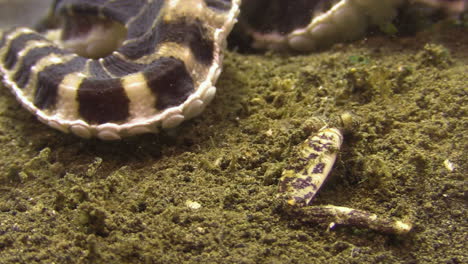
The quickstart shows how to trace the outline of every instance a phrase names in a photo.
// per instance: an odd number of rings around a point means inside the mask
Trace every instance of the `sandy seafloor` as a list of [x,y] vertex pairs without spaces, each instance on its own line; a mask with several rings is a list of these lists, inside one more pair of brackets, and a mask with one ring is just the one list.
[[[365,263],[468,263],[467,183],[468,167],[468,30],[466,26],[442,24],[410,37],[380,36],[334,47],[327,51],[306,55],[276,54],[244,55],[228,51],[215,99],[201,116],[171,131],[131,138],[116,143],[82,139],[56,131],[44,125],[20,106],[5,87],[0,90],[0,263]],[[385,216],[398,218],[413,223],[414,229],[407,235],[390,235],[355,227],[339,226],[329,231],[326,223],[303,222],[285,212],[283,202],[276,198],[281,171],[290,161],[296,146],[320,127],[315,118],[332,119],[347,111],[353,113],[360,124],[355,130],[348,133],[332,174],[313,202],[320,205],[331,204],[363,209]],[[193,210],[187,205],[194,202],[202,206]]]

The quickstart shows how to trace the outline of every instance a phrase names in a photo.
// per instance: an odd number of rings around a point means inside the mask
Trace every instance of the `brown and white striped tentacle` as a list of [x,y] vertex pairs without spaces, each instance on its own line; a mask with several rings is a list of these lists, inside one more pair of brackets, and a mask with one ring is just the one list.
[[[213,98],[216,90],[214,85],[221,71],[222,53],[226,38],[236,21],[240,0],[92,0],[57,0],[54,5],[53,14],[65,20],[61,41],[57,44],[29,28],[15,28],[2,33],[0,41],[0,69],[5,84],[11,89],[22,105],[51,127],[86,138],[95,137],[108,140],[149,132],[156,132],[159,127],[167,128],[176,126],[183,121],[199,114]],[[115,51],[101,58],[88,58],[76,54],[90,52],[92,57],[94,50],[100,50],[99,42],[107,38],[106,31],[109,22],[122,24],[127,33],[121,44]],[[85,42],[85,51],[80,51],[80,41]],[[62,47],[73,47],[73,52]],[[104,23],[89,24],[96,20]]]

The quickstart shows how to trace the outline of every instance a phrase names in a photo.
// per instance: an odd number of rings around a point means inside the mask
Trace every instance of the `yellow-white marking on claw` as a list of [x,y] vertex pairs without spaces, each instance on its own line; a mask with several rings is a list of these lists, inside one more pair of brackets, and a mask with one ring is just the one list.
[[292,205],[308,205],[319,189],[330,172],[336,158],[337,153],[343,141],[343,137],[340,131],[335,128],[323,128],[316,134],[305,140],[299,147],[297,159],[284,171],[280,180],[280,192],[284,192],[288,203]]

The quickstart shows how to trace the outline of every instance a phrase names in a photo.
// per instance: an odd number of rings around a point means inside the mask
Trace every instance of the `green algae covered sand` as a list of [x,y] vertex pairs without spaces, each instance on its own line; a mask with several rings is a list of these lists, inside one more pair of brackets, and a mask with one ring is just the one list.
[[[4,86],[0,91],[0,263],[365,263],[468,263],[466,192],[468,169],[468,28],[458,25],[440,25],[428,31],[411,37],[396,38],[381,36],[350,44],[336,46],[328,51],[307,55],[269,53],[260,55],[246,55],[228,52],[215,99],[201,116],[173,130],[114,142],[82,139],[55,131],[42,124],[20,106]],[[345,141],[331,175],[312,203],[319,205],[330,204],[357,208],[411,222],[414,227],[408,235],[389,235],[353,227],[334,227],[301,220],[285,212],[283,203],[277,197],[279,176],[290,160],[297,145],[327,122],[333,124],[342,113],[350,113],[359,125],[345,134]]]

